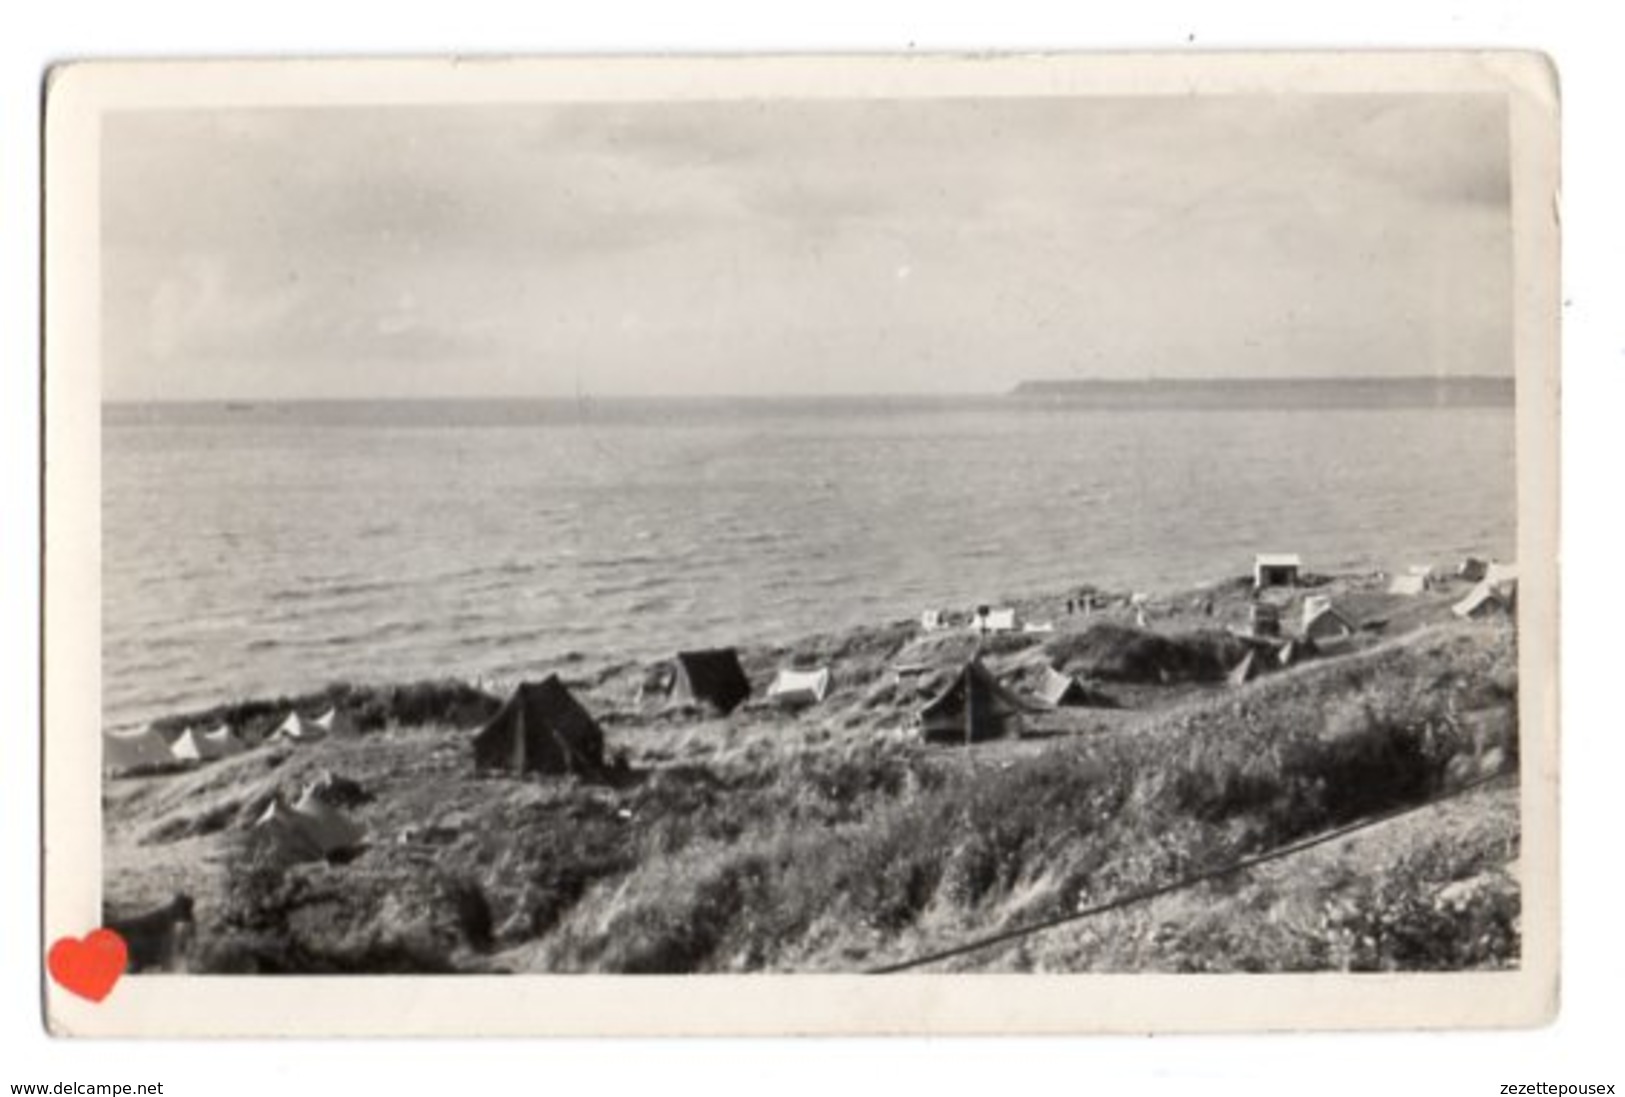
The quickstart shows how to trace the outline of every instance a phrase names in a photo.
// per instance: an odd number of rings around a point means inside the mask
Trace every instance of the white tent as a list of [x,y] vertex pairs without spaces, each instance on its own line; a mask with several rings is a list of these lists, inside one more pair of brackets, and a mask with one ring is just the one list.
[[294,710],[272,734],[269,738],[300,742],[313,742],[326,737],[326,729],[304,719]]
[[187,727],[170,746],[171,754],[178,760],[200,762],[216,758],[195,728]]
[[946,627],[943,611],[933,609],[923,611],[920,620],[922,629],[928,632],[938,631]]
[[1425,593],[1427,586],[1427,576],[1409,573],[1395,576],[1390,583],[1388,590],[1391,594],[1411,596],[1417,596]]
[[1486,580],[1477,584],[1468,595],[1452,607],[1454,614],[1462,618],[1472,618],[1481,617],[1506,608],[1508,603],[1495,587]]
[[126,772],[174,763],[175,758],[166,740],[155,730],[149,727],[138,732],[126,733],[103,733],[103,769],[112,772]]
[[1042,700],[1053,707],[1088,704],[1090,697],[1088,689],[1076,676],[1062,672],[1046,665],[1044,677],[1039,687],[1038,693]]
[[828,694],[831,684],[831,674],[827,667],[815,671],[779,670],[769,687],[766,695],[768,700],[787,705],[812,705],[822,702]]
[[327,734],[350,734],[353,730],[353,726],[347,715],[338,710],[336,706],[333,706],[313,719],[311,723]]

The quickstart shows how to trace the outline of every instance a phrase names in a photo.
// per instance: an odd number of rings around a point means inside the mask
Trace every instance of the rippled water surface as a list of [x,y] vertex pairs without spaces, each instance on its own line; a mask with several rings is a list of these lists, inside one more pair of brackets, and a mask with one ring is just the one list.
[[1246,570],[1255,549],[1299,551],[1313,570],[1393,566],[1480,551],[1511,558],[1515,539],[1513,420],[1511,408],[1081,411],[990,399],[957,401],[655,402],[600,407],[466,403],[110,407],[103,418],[104,713],[112,726],[234,697],[311,688],[335,679],[390,680],[449,674],[517,676],[574,651],[593,661],[648,656],[685,646],[794,636],[915,614],[920,607],[1058,589],[1082,582],[1163,590]]

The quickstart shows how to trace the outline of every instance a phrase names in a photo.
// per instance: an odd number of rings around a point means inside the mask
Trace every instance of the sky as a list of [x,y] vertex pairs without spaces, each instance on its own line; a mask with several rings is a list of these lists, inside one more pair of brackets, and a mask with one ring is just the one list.
[[1032,378],[1258,377],[1512,373],[1508,120],[1500,97],[1412,95],[674,102],[149,111],[108,115],[102,135],[103,398],[110,400],[1000,392]]

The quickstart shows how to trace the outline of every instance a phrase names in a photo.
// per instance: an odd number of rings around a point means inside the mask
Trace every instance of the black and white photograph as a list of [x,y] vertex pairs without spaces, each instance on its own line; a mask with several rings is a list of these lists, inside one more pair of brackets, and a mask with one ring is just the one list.
[[[106,98],[93,137],[93,277],[54,241],[49,261],[83,277],[92,315],[73,348],[92,379],[75,428],[96,439],[81,526],[99,595],[79,609],[101,670],[81,708],[96,726],[68,779],[95,808],[96,923],[123,943],[127,986],[306,976],[872,976],[1184,976],[1211,989],[1233,977],[1525,976],[1556,942],[1531,880],[1555,903],[1556,833],[1530,834],[1531,780],[1554,781],[1555,596],[1554,379],[1533,368],[1547,334],[1520,312],[1544,244],[1518,235],[1517,199],[1548,180],[1518,171],[1523,68],[1468,80],[1249,81],[1241,58],[1173,93],[1174,63],[1149,82],[979,79],[991,62],[943,61],[971,78],[927,94],[912,80],[787,79],[782,95],[728,83],[726,59],[698,64],[676,95],[616,88],[637,62],[527,96],[216,96],[152,106]],[[1550,1009],[1525,981],[1504,1002],[1509,1023]]]

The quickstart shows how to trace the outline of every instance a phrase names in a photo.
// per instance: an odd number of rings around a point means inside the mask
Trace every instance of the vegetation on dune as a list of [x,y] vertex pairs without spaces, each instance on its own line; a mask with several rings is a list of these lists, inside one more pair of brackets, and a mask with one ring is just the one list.
[[1226,631],[1214,629],[1172,634],[1157,633],[1110,622],[1100,622],[1079,633],[1066,633],[1045,642],[1045,652],[1060,669],[1108,681],[1128,683],[1219,682],[1251,649],[1244,640]]
[[371,685],[339,682],[315,692],[293,696],[236,701],[197,711],[168,716],[152,722],[155,730],[173,735],[188,727],[211,727],[225,723],[250,743],[269,735],[293,711],[312,717],[332,707],[345,716],[358,731],[376,731],[389,725],[475,727],[494,716],[503,701],[462,680],[444,679],[393,685]]
[[[683,732],[703,753],[649,768],[634,738],[626,740],[644,773],[619,788],[436,777],[435,797],[393,808],[386,794],[368,811],[423,811],[451,797],[461,805],[443,844],[378,844],[349,866],[301,866],[275,880],[251,864],[232,868],[219,934],[204,964],[212,970],[505,970],[693,971],[858,968],[1166,883],[1391,807],[1414,804],[1516,760],[1516,663],[1509,627],[1445,626],[1342,659],[1323,660],[1164,712],[1118,734],[1055,741],[1038,752],[1011,753],[1003,743],[950,754],[874,732],[804,735],[787,732],[734,741],[738,733]],[[1306,967],[1490,966],[1516,959],[1515,899],[1471,906],[1406,909],[1406,882],[1451,875],[1441,861],[1339,891],[1349,906],[1315,913],[1321,945],[1293,956]],[[1079,638],[1051,639],[1056,655],[1100,676],[1171,672],[1200,679],[1226,662],[1225,633],[1162,637],[1095,626]],[[1193,913],[1163,959],[1136,953],[1136,963],[1184,970],[1245,968],[1257,959],[1247,943]],[[1079,948],[1065,961],[1073,967],[1111,967],[1122,954]],[[1372,934],[1372,918],[1416,930]],[[1005,952],[995,962],[1015,967],[1033,960]]]

